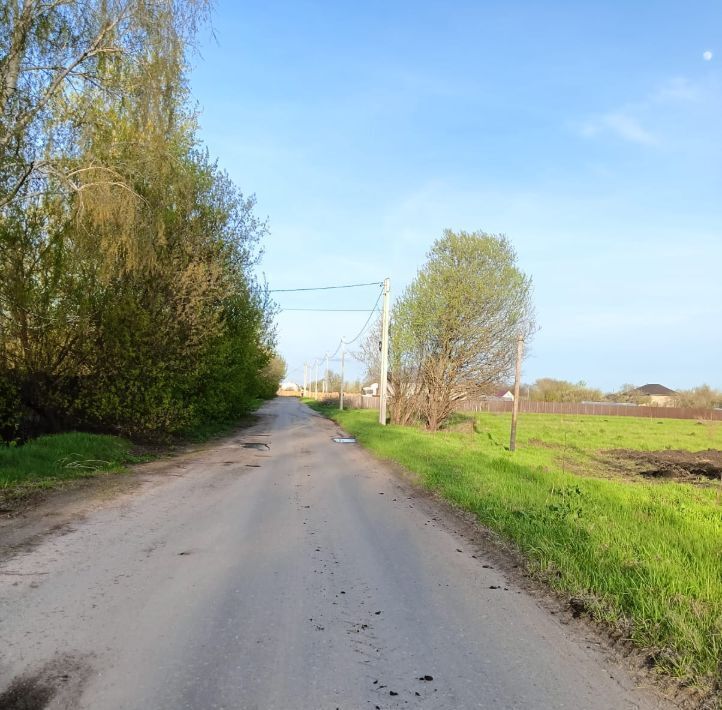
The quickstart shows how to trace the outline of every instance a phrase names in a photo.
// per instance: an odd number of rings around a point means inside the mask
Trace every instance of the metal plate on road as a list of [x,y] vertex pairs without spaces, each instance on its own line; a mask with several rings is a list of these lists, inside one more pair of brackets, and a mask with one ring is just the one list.
[[350,437],[336,437],[332,439],[336,443],[344,443],[342,444],[356,443],[356,438]]

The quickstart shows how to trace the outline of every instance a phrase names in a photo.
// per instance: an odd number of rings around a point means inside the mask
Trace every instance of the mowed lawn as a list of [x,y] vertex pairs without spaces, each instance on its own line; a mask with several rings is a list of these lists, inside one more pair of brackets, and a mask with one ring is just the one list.
[[528,559],[531,570],[574,599],[576,605],[649,652],[650,662],[659,669],[709,690],[722,670],[722,508],[717,499],[719,485],[648,481],[640,477],[624,478],[605,466],[604,450],[722,449],[722,423],[618,417],[537,415],[524,414],[520,417],[517,452],[508,452],[509,414],[479,414],[467,421],[467,431],[426,432],[420,429],[378,425],[376,411],[358,410],[338,412],[332,407],[320,407],[369,449],[418,473],[423,484],[476,515],[481,522],[518,546]]

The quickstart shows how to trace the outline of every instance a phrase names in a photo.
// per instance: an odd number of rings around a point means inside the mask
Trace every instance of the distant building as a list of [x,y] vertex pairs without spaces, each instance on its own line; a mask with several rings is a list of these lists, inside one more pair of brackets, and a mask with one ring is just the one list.
[[[489,394],[484,394],[479,396],[480,399],[486,401],[514,401],[514,396],[513,392],[509,387],[503,388],[494,391]],[[520,399],[524,399],[521,396]]]
[[658,406],[663,407],[674,406],[674,399],[677,393],[673,390],[666,387],[660,384],[647,384],[631,391],[633,395],[641,397],[648,398],[648,406]]
[[296,392],[301,390],[299,385],[293,382],[289,381],[285,381],[280,383],[279,389],[282,391],[292,391]]
[[379,383],[373,383],[368,386],[362,387],[362,391],[363,395],[370,396],[378,396]]

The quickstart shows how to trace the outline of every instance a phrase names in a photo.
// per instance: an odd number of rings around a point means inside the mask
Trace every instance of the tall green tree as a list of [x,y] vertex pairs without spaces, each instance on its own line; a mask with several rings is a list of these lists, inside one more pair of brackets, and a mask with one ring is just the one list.
[[267,228],[254,214],[255,199],[243,195],[209,157],[197,140],[195,119],[186,81],[187,60],[194,34],[208,7],[204,0],[90,0],[84,3],[67,1],[11,0],[0,8],[0,274],[0,429],[7,440],[16,434],[73,427],[101,428],[135,436],[161,438],[210,421],[237,418],[257,396],[271,394],[268,371],[274,354],[273,304],[254,274]]
[[436,430],[448,419],[457,400],[478,395],[494,384],[507,378],[513,367],[517,335],[530,336],[534,326],[531,279],[518,268],[515,251],[506,236],[483,233],[446,230],[429,251],[426,262],[394,306],[391,325],[392,417],[403,422],[418,416],[430,430]]

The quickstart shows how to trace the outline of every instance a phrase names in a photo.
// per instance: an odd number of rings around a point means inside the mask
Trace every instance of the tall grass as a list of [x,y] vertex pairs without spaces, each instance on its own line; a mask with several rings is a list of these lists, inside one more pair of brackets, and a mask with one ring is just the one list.
[[127,440],[112,436],[72,432],[62,434],[43,436],[16,447],[0,446],[0,492],[23,486],[48,487],[59,481],[89,476],[101,471],[118,470],[125,464],[137,459],[130,454],[131,444]]
[[648,449],[681,448],[691,450],[722,447],[722,424],[633,418],[570,417],[562,418],[546,415],[524,415],[520,424],[519,449],[514,454],[507,450],[509,415],[478,415],[472,433],[441,432],[434,434],[414,428],[376,425],[377,412],[356,410],[339,412],[327,407],[325,411],[375,453],[418,473],[423,484],[475,514],[482,523],[516,544],[529,560],[530,567],[558,589],[577,598],[593,617],[610,625],[639,646],[649,650],[651,661],[662,671],[709,689],[722,670],[722,511],[712,487],[697,487],[682,483],[645,481],[572,473],[565,465],[570,460],[580,472],[586,465],[592,474],[604,474],[598,450],[616,448]]

